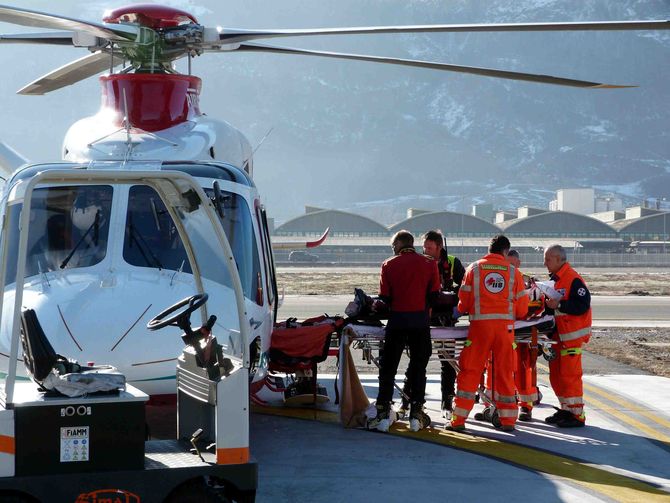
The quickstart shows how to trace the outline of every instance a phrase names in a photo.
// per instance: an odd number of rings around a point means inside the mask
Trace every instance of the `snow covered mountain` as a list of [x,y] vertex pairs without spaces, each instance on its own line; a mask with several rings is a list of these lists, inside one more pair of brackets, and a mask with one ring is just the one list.
[[[273,136],[258,152],[259,179],[294,195],[273,201],[270,208],[280,216],[295,203],[344,208],[389,222],[403,217],[406,207],[464,209],[476,202],[492,202],[496,207],[511,208],[526,204],[545,207],[558,187],[593,186],[623,194],[631,202],[645,196],[670,196],[669,81],[670,32],[583,32],[579,33],[525,33],[421,35],[325,42],[300,42],[303,46],[378,54],[548,74],[619,84],[637,84],[637,88],[613,90],[584,90],[438,72],[297,59],[277,65],[250,61],[244,72],[254,71],[254,101],[258,103],[255,128],[274,126]],[[523,22],[669,18],[670,4],[660,1],[485,1],[408,1],[400,7],[381,0],[354,1],[330,6],[328,25],[362,24],[352,12],[376,13],[365,20],[372,24],[418,24],[428,22]],[[282,83],[282,91],[268,93],[266,79]],[[290,167],[269,173],[262,167],[277,165],[278,160]],[[293,25],[305,25],[297,12]],[[298,175],[284,181],[286,169]],[[297,155],[301,164],[290,162]]]
[[[282,40],[278,45],[419,59],[553,75],[617,84],[637,84],[637,88],[588,90],[520,82],[421,69],[293,56],[242,54],[207,55],[194,61],[194,73],[203,78],[202,110],[237,125],[256,145],[271,127],[272,132],[255,155],[255,177],[270,212],[280,221],[302,214],[304,204],[355,211],[387,223],[403,219],[406,208],[466,210],[472,203],[489,202],[502,209],[521,205],[546,206],[557,188],[588,186],[621,193],[632,201],[646,196],[670,198],[670,31],[633,32],[475,33],[357,36]],[[166,0],[168,4],[192,11],[203,24],[242,28],[288,28],[449,23],[670,19],[668,0],[418,0],[282,0]],[[2,59],[6,69],[0,84],[4,120],[0,122],[0,138],[33,160],[57,159],[63,133],[71,122],[98,109],[99,88],[94,78],[44,97],[16,97],[11,94],[29,81],[78,56],[70,49],[2,46]],[[99,20],[103,9],[125,4],[128,0],[61,0],[50,9],[61,14]],[[22,0],[21,7],[49,11],[42,0]],[[0,33],[22,31],[2,25]]]

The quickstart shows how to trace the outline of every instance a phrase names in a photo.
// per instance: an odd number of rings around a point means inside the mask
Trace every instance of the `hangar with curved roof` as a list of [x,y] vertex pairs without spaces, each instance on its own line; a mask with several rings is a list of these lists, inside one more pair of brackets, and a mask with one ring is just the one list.
[[670,212],[663,212],[638,218],[631,221],[621,221],[611,224],[618,228],[620,237],[626,240],[658,240],[667,241],[670,230]]
[[324,209],[322,210],[312,211],[288,221],[275,229],[275,235],[280,236],[285,235],[302,236],[319,235],[329,226],[331,236],[347,237],[368,236],[372,237],[379,236],[389,236],[388,228],[373,220],[363,216],[338,210]]
[[561,211],[552,211],[502,223],[500,225],[506,235],[524,237],[570,237],[577,238],[581,237],[598,238],[617,238],[617,231],[605,223],[592,217],[574,213]]
[[501,232],[500,228],[478,217],[461,213],[445,211],[423,213],[403,220],[391,226],[389,229],[392,233],[405,229],[411,232],[415,235],[420,235],[432,229],[439,229],[447,236],[463,236],[467,237],[492,236]]

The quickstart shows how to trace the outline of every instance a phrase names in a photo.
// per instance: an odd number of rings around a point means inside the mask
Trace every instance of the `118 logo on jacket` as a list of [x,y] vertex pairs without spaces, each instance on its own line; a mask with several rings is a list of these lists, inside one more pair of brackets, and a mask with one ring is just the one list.
[[484,285],[486,289],[490,292],[495,294],[500,292],[504,289],[505,285],[505,278],[499,273],[495,272],[491,272],[486,275],[484,279]]

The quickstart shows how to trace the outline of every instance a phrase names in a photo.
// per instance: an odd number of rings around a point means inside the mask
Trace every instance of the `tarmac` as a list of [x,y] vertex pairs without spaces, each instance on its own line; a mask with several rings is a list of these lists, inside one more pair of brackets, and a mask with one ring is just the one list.
[[[542,403],[533,410],[533,422],[519,423],[513,433],[499,432],[489,423],[471,419],[484,406],[476,404],[467,423],[467,434],[443,431],[444,420],[439,415],[439,375],[428,375],[426,406],[433,422],[430,428],[416,433],[411,432],[406,421],[398,421],[387,434],[359,429],[345,429],[340,425],[336,405],[332,402],[318,409],[277,407],[254,408],[251,421],[251,453],[260,463],[258,502],[289,502],[410,501],[489,501],[501,497],[508,501],[556,502],[571,501],[670,502],[670,379],[649,375],[621,374],[584,376],[587,427],[575,429],[561,429],[545,423],[543,419],[554,412],[557,401],[547,382],[546,373],[540,372],[538,377],[543,397]],[[359,375],[370,401],[376,396],[377,377],[375,373]],[[319,382],[329,387],[329,395],[334,398],[334,375],[319,375]]]

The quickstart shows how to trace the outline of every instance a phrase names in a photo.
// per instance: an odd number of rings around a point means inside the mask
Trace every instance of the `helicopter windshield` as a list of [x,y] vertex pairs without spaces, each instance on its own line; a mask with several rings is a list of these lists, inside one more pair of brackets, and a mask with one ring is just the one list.
[[186,252],[176,229],[173,221],[161,199],[152,187],[141,185],[130,187],[126,220],[123,254],[124,260],[130,264],[135,266],[174,270],[181,270],[188,273],[192,273]]
[[[245,297],[257,301],[256,296],[260,275],[260,263],[256,238],[253,227],[252,215],[245,199],[238,194],[221,190],[223,215],[220,220],[227,237],[230,243],[237,266]],[[205,192],[210,198],[214,198],[214,190],[206,188]]]
[[[130,188],[123,254],[125,261],[134,266],[173,270],[181,270],[187,273],[191,273],[189,262],[184,248],[171,217],[155,190],[149,186],[137,185]],[[260,264],[250,211],[244,198],[235,193],[223,192],[224,217],[221,222],[233,250],[245,297],[256,300],[257,277],[260,273]],[[211,190],[206,190],[209,196],[213,195]],[[228,282],[220,279],[223,284]]]
[[[55,186],[35,189],[31,205],[31,220],[29,228],[28,249],[25,276],[28,277],[57,270],[92,266],[102,261],[106,255],[113,190],[111,186],[101,185],[80,185],[76,186]],[[11,225],[18,227],[23,204],[16,204],[9,207]],[[16,260],[9,260],[7,274],[8,279],[16,277]],[[18,242],[9,243],[9,249],[15,254],[18,247]]]

